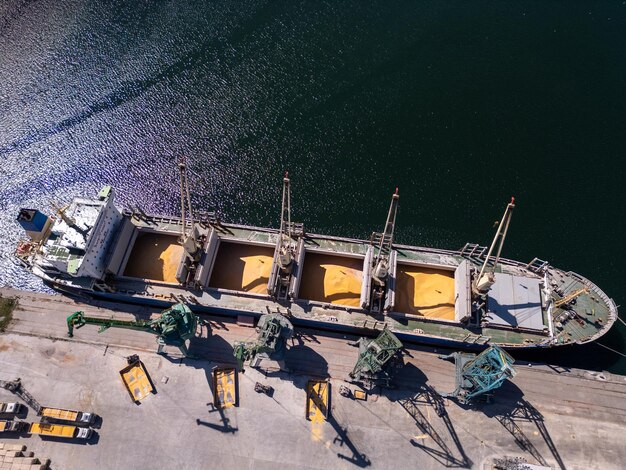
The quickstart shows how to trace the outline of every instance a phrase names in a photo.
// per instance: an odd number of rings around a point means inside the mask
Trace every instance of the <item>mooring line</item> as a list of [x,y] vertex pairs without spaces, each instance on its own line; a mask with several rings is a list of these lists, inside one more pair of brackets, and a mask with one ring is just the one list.
[[623,353],[615,350],[611,348],[596,341],[595,344],[596,344],[609,350],[623,357],[626,357],[626,354]]

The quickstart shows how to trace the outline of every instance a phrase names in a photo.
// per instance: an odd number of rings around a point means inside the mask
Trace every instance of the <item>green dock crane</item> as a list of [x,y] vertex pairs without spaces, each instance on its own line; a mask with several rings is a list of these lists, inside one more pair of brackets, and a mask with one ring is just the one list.
[[110,328],[123,328],[147,332],[157,335],[158,353],[163,353],[164,346],[177,346],[185,357],[190,357],[185,341],[195,336],[198,322],[197,316],[183,302],[163,311],[158,318],[151,320],[123,320],[111,318],[92,317],[86,316],[83,311],[78,311],[67,317],[68,335],[73,338],[73,328],[80,328],[87,324],[100,325],[99,334]]
[[359,357],[352,372],[349,373],[349,378],[351,382],[360,382],[367,388],[372,388],[377,385],[383,385],[389,387],[392,377],[394,369],[401,360],[401,351],[403,347],[402,342],[385,326],[379,336],[375,339],[361,338],[353,345],[359,347]]
[[438,357],[445,360],[454,360],[456,373],[456,389],[452,392],[439,394],[445,397],[456,398],[460,403],[468,404],[476,397],[500,387],[506,379],[514,377],[516,372],[512,366],[514,359],[497,345],[493,345],[479,354],[456,352],[449,355],[442,355]]
[[286,317],[279,313],[269,313],[261,316],[256,328],[258,335],[257,339],[252,342],[236,342],[234,348],[234,355],[238,363],[240,369],[244,371],[244,364],[247,360],[251,362],[257,357],[261,358],[265,357],[279,362],[283,362],[286,350],[286,342],[293,334],[293,327],[290,321]]

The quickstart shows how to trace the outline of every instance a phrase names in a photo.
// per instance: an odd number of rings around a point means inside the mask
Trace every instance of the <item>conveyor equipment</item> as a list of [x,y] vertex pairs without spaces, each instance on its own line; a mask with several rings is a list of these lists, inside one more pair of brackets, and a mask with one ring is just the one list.
[[73,338],[73,328],[80,328],[86,324],[100,325],[99,334],[112,327],[130,329],[148,332],[157,335],[158,353],[162,353],[165,346],[177,346],[185,357],[190,357],[185,341],[195,336],[197,327],[197,317],[184,303],[179,303],[162,312],[158,318],[151,320],[126,320],[86,316],[81,310],[67,317],[68,335]]

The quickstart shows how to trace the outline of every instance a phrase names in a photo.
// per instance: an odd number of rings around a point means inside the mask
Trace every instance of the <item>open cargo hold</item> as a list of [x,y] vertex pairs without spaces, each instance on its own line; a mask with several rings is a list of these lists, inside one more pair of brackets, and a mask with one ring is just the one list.
[[124,270],[124,276],[167,282],[168,283],[177,283],[176,274],[183,252],[183,248],[178,242],[178,236],[169,234],[152,232],[140,232],[137,236]]
[[361,294],[361,287],[363,279],[363,258],[344,256],[315,252],[307,252],[305,256],[301,282],[298,297],[302,299],[333,304],[358,307]]
[[452,321],[455,321],[455,287],[454,270],[426,267],[398,262],[396,287],[395,310],[402,313]]
[[[20,241],[15,254],[21,264],[59,290],[76,295],[162,307],[185,300],[193,304],[194,311],[235,316],[247,315],[258,317],[268,311],[286,311],[294,325],[377,335],[382,324],[404,340],[454,347],[479,349],[494,344],[507,348],[538,348],[593,342],[606,332],[617,319],[616,303],[590,281],[573,272],[560,270],[537,258],[525,263],[499,257],[514,202],[509,203],[490,248],[469,243],[455,251],[395,244],[394,235],[398,194],[394,193],[383,232],[374,232],[369,240],[312,234],[290,218],[289,179],[284,177],[280,230],[224,223],[213,213],[198,213],[196,218],[150,215],[137,208],[121,212],[114,204],[114,190],[108,186],[93,199],[75,198],[64,211],[64,217],[45,218],[35,210],[24,209],[17,217],[30,239]],[[182,164],[181,181],[186,181]]]
[[274,248],[270,246],[243,243],[221,242],[219,245],[209,285],[212,288],[218,288],[250,293],[267,294],[267,287],[272,267]]

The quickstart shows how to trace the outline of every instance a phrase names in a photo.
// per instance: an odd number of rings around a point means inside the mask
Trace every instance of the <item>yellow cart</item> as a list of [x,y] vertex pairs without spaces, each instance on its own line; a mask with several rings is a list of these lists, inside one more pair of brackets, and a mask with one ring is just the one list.
[[214,406],[219,409],[230,408],[228,407],[238,406],[238,374],[236,369],[231,367],[217,367],[217,366],[212,369],[212,374],[214,401]]
[[152,393],[156,393],[152,382],[143,364],[137,355],[133,355],[128,358],[128,366],[121,370],[120,374],[123,382],[131,396],[132,400],[137,403]]
[[328,417],[329,410],[330,384],[328,380],[311,380],[307,382],[306,391],[307,395],[306,408],[306,419],[312,422],[320,422],[325,421]]

